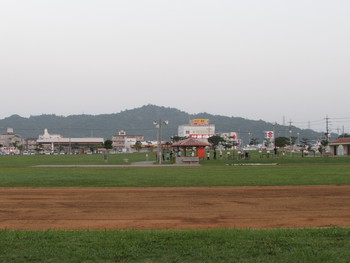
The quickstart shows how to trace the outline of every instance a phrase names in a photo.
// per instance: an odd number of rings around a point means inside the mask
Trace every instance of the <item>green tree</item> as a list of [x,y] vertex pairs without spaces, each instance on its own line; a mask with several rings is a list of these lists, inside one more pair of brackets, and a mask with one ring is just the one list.
[[290,144],[290,138],[286,137],[276,137],[275,140],[275,146],[280,147],[284,147]]
[[225,139],[220,136],[219,136],[216,135],[212,136],[208,138],[208,142],[212,144],[212,148],[215,149],[216,149],[219,144],[225,142]]
[[61,145],[59,145],[58,150],[60,152],[62,152],[64,149],[65,148]]
[[319,145],[318,151],[322,154],[324,151],[325,153],[325,150],[329,143],[328,140],[324,139],[326,140],[322,140],[320,143],[320,147]]
[[301,144],[305,149],[310,150],[311,146],[311,145],[308,138],[302,138],[300,141]]
[[90,147],[90,151],[94,153],[96,153],[98,149],[104,147],[103,145],[95,145],[97,144],[93,145]]
[[17,148],[20,152],[22,154],[25,148],[24,145],[18,145]]
[[112,149],[113,148],[112,143],[113,145],[113,141],[111,140],[106,140],[104,143],[104,148],[107,149]]
[[338,139],[343,138],[350,138],[350,134],[348,133],[344,133],[340,135],[339,134]]
[[139,153],[142,147],[142,142],[140,141],[136,141],[135,146],[135,148]]
[[36,146],[34,150],[37,152],[39,152],[43,151],[43,147],[42,144],[36,144]]

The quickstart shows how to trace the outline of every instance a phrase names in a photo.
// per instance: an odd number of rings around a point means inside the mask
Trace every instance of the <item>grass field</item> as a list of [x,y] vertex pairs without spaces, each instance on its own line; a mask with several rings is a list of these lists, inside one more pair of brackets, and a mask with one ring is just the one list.
[[266,186],[275,185],[319,185],[350,184],[350,166],[328,165],[313,165],[309,166],[305,165],[280,165],[278,166],[266,166],[260,167],[252,166],[226,167],[228,166],[211,167],[184,167],[144,168],[30,168],[6,168],[2,167],[0,170],[0,187],[146,187],[213,186],[255,186],[262,185]]
[[[102,165],[107,164],[116,165],[129,164],[133,162],[150,161],[155,161],[155,153],[133,153],[131,154],[112,154],[108,155],[108,163],[104,162],[103,155],[99,154],[89,155],[35,155],[23,156],[19,155],[11,156],[0,156],[0,167],[25,167],[37,165],[53,165],[57,164],[62,165]],[[205,159],[200,161],[202,166],[220,166],[230,164],[264,163],[293,164],[328,164],[332,165],[339,164],[346,164],[350,165],[350,157],[348,156],[332,158],[334,157],[323,158],[319,156],[315,157],[307,157],[301,158],[299,153],[292,156],[287,154],[284,158],[265,158],[267,157],[260,158],[259,153],[252,151],[249,160],[241,160],[237,159],[237,154],[235,154],[234,158],[229,160],[224,157],[221,161],[219,157],[215,160],[212,159],[208,161]],[[123,162],[128,158],[128,163]],[[170,162],[162,162],[166,164]]]
[[[35,168],[31,166],[42,164],[104,164],[103,157],[99,155],[84,155],[60,156],[54,155],[50,156],[0,156],[0,187],[153,187],[227,186],[256,186],[261,185],[265,186],[276,185],[321,185],[350,184],[350,158],[346,157],[340,158],[304,158],[296,157],[281,159],[253,158],[247,161],[227,160],[201,160],[202,167],[191,167],[137,168],[133,167],[123,168]],[[123,164],[123,159],[127,159],[131,162],[145,161],[145,153],[138,154],[124,154],[110,155],[108,164]],[[250,163],[278,163],[278,165],[272,166],[232,166],[232,164],[247,164]]]
[[280,262],[349,262],[350,254],[350,229],[330,228],[332,229],[272,230],[234,230],[170,231],[41,231],[0,231],[0,262],[193,262]]
[[[19,231],[0,230],[0,262],[349,262],[350,254],[350,228],[331,228],[326,229],[264,230],[208,230],[168,231]],[[130,186],[135,187],[222,186],[295,185],[323,185],[350,184],[350,161],[348,157],[339,158],[287,157],[283,159],[260,158],[256,155],[250,160],[201,160],[202,167],[126,168],[34,168],[30,166],[42,164],[104,164],[103,156],[99,155],[75,155],[73,156],[0,156],[0,187],[121,187]],[[146,161],[145,153],[127,155],[121,154],[109,156],[109,164],[124,164],[123,158],[131,162]],[[240,163],[279,163],[275,166],[229,166]]]

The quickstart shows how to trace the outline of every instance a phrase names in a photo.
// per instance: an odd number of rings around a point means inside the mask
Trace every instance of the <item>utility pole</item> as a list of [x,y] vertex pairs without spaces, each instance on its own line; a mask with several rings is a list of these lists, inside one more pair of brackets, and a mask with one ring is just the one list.
[[71,125],[69,125],[69,155],[73,154],[72,153],[71,136],[72,136],[71,133]]
[[341,129],[339,127],[335,130],[337,130],[338,136],[340,136],[340,131]]
[[274,154],[273,155],[275,159],[277,156],[277,148],[275,143],[276,143],[275,127],[277,123],[275,121],[273,124],[273,150]]
[[326,118],[326,140],[328,144],[329,136],[329,118],[327,114],[325,120]]
[[292,135],[291,137],[292,133],[292,129],[291,128],[292,122],[290,119],[289,123],[289,127],[290,141],[290,156],[292,156]]
[[277,122],[274,122],[273,125],[273,145],[275,149],[276,147],[275,143],[276,139],[275,141],[276,137],[275,132],[275,128],[277,124]]

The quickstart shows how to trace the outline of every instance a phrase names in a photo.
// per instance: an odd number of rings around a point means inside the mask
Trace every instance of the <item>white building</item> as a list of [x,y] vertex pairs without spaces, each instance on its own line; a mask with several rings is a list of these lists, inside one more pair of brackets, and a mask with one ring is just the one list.
[[215,135],[215,125],[209,123],[209,119],[192,119],[188,125],[180,125],[178,128],[178,136],[182,137],[186,137],[198,139],[207,139],[210,137]]
[[51,151],[54,151],[55,147],[60,147],[61,146],[65,148],[65,151],[71,151],[72,149],[73,148],[80,149],[103,145],[105,139],[101,138],[95,138],[91,137],[83,138],[70,138],[72,137],[66,138],[57,134],[49,134],[47,129],[45,129],[43,135],[40,135],[38,140],[37,141],[38,144],[43,145],[44,148]]
[[20,135],[14,134],[14,132],[12,128],[7,128],[7,133],[5,134],[0,134],[0,146],[7,147],[11,147],[15,145],[21,145],[23,144],[23,140]]
[[118,151],[125,152],[130,152],[132,147],[131,147],[133,144],[134,146],[137,141],[144,142],[144,135],[129,135],[123,130],[121,130],[117,135],[113,135],[112,138],[113,144],[112,144],[114,149]]
[[58,139],[63,138],[63,136],[56,134],[50,134],[48,133],[48,129],[44,129],[44,133],[43,135],[39,135],[38,141],[39,140],[43,141],[47,140],[45,141],[52,140],[60,140]]

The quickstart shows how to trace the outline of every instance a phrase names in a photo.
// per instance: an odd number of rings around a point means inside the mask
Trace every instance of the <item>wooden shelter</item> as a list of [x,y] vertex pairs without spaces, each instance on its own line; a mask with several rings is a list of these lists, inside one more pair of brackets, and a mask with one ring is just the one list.
[[[177,156],[176,158],[176,162],[179,163],[183,163],[188,162],[192,163],[199,162],[199,158],[205,158],[205,147],[209,147],[212,145],[211,144],[200,141],[193,138],[189,138],[172,144],[173,149],[174,148],[178,148],[178,150],[183,149],[184,155],[185,156]],[[196,152],[195,156],[187,156],[187,152],[190,148],[192,151],[195,147]]]

